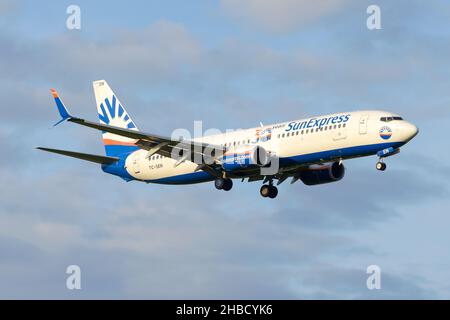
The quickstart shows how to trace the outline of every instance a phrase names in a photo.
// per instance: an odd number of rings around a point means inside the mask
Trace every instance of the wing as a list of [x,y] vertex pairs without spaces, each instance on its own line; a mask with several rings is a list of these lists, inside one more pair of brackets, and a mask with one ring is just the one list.
[[62,118],[55,126],[65,121],[72,122],[83,126],[133,139],[134,139],[137,146],[148,151],[147,157],[151,157],[154,154],[158,154],[177,159],[175,167],[185,161],[192,161],[199,165],[198,170],[203,170],[215,175],[220,173],[220,159],[225,150],[222,146],[190,140],[176,140],[164,136],[113,126],[85,120],[71,115],[57,94],[52,88],[52,93],[55,98],[56,105],[59,113]]
[[189,140],[175,140],[168,137],[138,131],[97,123],[74,117],[69,117],[67,121],[98,130],[134,139],[137,141],[134,143],[142,149],[148,150],[147,158],[155,154],[160,154],[166,157],[171,157],[177,159],[176,166],[185,161],[191,161],[201,165],[207,165],[215,167],[219,164],[220,155],[225,152],[222,146],[215,145]]

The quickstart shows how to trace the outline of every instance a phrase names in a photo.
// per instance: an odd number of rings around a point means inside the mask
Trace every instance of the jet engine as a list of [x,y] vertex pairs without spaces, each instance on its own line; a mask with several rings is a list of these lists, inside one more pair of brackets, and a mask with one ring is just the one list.
[[225,171],[237,171],[259,167],[267,166],[270,162],[270,155],[263,147],[259,146],[243,146],[227,151],[222,158],[222,165]]
[[338,162],[334,162],[318,165],[312,165],[307,169],[301,172],[299,176],[300,180],[306,185],[317,185],[322,184],[339,181],[344,177],[345,173],[345,168],[343,164]]

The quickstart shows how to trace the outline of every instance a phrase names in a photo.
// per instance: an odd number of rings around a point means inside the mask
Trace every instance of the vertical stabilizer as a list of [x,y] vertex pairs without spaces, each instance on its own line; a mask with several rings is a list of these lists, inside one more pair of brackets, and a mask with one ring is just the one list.
[[[117,97],[111,89],[105,80],[93,81],[93,86],[95,95],[98,113],[100,123],[112,126],[138,131],[138,129],[133,121]],[[102,134],[103,142],[105,146],[106,156],[115,156],[137,150],[138,148],[135,144],[136,140],[117,135],[111,133],[103,132]]]

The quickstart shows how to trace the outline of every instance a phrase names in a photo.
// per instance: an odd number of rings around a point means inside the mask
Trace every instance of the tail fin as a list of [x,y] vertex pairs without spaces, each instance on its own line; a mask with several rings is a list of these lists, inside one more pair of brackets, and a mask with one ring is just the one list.
[[[127,129],[139,131],[138,129],[133,121],[105,80],[93,81],[93,85],[100,123]],[[102,135],[106,153],[107,156],[115,156],[137,150],[138,148],[135,144],[136,140],[117,135],[111,133],[103,132]]]

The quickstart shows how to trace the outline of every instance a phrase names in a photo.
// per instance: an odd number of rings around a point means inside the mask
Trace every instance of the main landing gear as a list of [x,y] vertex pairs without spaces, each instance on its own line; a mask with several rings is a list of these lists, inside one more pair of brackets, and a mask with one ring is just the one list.
[[[278,188],[274,186],[272,181],[269,181],[269,184],[266,184],[261,187],[260,192],[261,196],[266,198],[267,197],[272,199],[278,196]],[[233,183],[231,179],[227,178],[217,178],[214,182],[216,189],[221,190],[228,191],[232,189],[233,185]]]
[[377,161],[376,168],[377,170],[381,171],[385,171],[387,167],[386,163],[383,162],[382,157],[379,161],[378,163]]
[[215,181],[215,186],[218,190],[222,190],[227,191],[231,190],[233,186],[233,183],[231,179],[225,178],[217,178]]
[[277,187],[273,186],[272,182],[271,181],[269,185],[263,185],[260,190],[260,193],[262,197],[268,197],[272,199],[276,197],[278,195],[278,191]]

